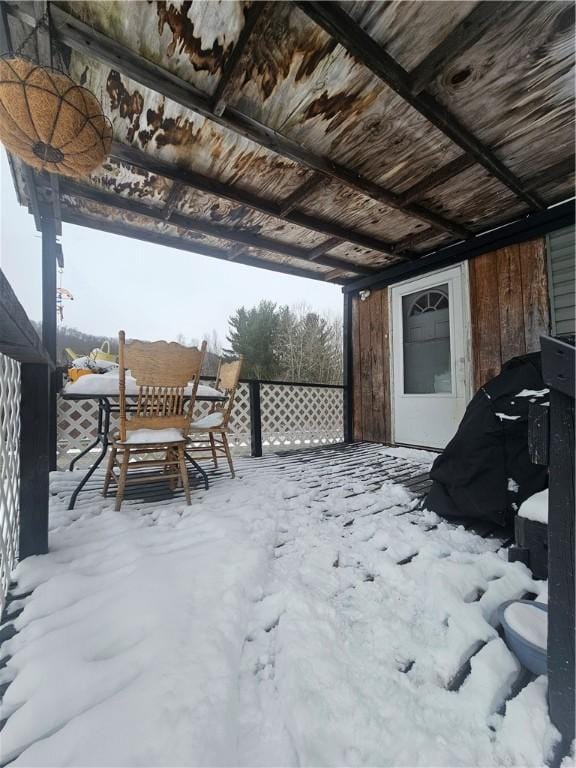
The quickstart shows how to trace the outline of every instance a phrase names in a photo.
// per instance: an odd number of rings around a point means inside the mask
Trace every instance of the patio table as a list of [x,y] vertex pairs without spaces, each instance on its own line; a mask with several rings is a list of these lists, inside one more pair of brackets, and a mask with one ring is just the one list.
[[[111,371],[104,374],[87,374],[81,377],[74,382],[68,382],[61,393],[61,397],[66,400],[76,401],[87,400],[96,400],[98,404],[98,417],[97,434],[95,440],[90,444],[70,462],[69,471],[73,470],[77,461],[97,446],[101,446],[100,452],[94,463],[90,467],[73,492],[68,506],[69,510],[73,509],[78,495],[98,467],[104,459],[110,444],[109,435],[111,414],[119,412],[119,396],[119,377],[117,371]],[[208,402],[223,402],[227,398],[218,390],[205,384],[199,384],[196,395],[196,400]],[[136,396],[139,391],[135,380],[127,371],[126,380],[126,396]],[[209,486],[207,474],[190,455],[186,453],[187,458],[203,478],[206,491]],[[191,397],[191,385],[184,390],[184,397]],[[129,412],[135,408],[127,403],[127,409]]]

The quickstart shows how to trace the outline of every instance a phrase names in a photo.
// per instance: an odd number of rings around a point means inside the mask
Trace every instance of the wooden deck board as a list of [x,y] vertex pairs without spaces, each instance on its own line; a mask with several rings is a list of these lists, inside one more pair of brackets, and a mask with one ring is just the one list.
[[[423,501],[430,483],[427,467],[414,461],[386,454],[383,445],[371,443],[333,445],[295,451],[269,454],[257,459],[242,456],[236,459],[237,477],[245,482],[266,476],[285,479],[296,485],[295,497],[302,495],[304,507],[318,510],[334,524],[342,526],[342,537],[352,536],[361,518],[373,517],[377,525],[380,513],[402,518],[426,533],[444,525],[452,526],[461,525],[483,537],[503,541],[505,534],[490,524],[474,526],[469,521],[437,522],[423,509]],[[166,483],[158,483],[129,486],[124,506],[139,509],[142,514],[152,514],[155,509],[183,500],[183,490],[171,491]],[[471,673],[474,658],[486,645],[486,640],[471,637],[469,647],[454,663],[454,670],[442,685],[446,690],[456,692],[463,686]],[[72,491],[85,470],[54,475],[52,485],[53,502],[56,509],[65,506]],[[103,478],[103,469],[95,474],[76,502],[79,513],[102,499],[100,494]],[[378,492],[386,482],[404,486],[414,498],[395,512],[396,501]],[[406,546],[395,555],[389,550],[396,565],[409,568],[420,553],[419,546]],[[233,483],[225,466],[215,468],[204,462],[212,489],[226,482]],[[209,496],[198,473],[191,467],[189,471],[194,503],[202,504],[202,499]],[[520,671],[505,700],[513,700],[534,677]],[[479,601],[488,588],[477,588],[461,598],[466,604]],[[340,498],[351,499],[347,507],[331,508],[330,498],[335,490]],[[18,612],[18,605],[15,612],[8,612],[2,633],[14,633],[13,621]],[[405,663],[399,671],[409,674],[417,662],[413,660]],[[367,565],[358,563],[358,567],[367,569],[364,581],[375,580]],[[8,604],[20,597],[14,584]],[[275,547],[279,549],[289,542],[283,541]]]
[[[310,491],[316,491],[315,502],[327,499],[336,489],[342,489],[345,498],[357,498],[361,506],[369,506],[368,496],[380,490],[386,482],[404,486],[418,500],[423,501],[431,484],[427,467],[414,461],[386,454],[381,443],[358,442],[349,444],[341,443],[266,454],[259,458],[243,456],[234,458],[237,476],[244,479],[279,474],[285,479],[297,482]],[[125,504],[167,504],[183,498],[183,490],[172,491],[164,482],[128,486],[125,499]],[[507,545],[510,532],[492,524],[462,519],[453,522],[486,538],[497,538]],[[80,509],[89,505],[99,496],[103,481],[103,471],[97,471],[77,499],[76,508]],[[59,474],[57,493],[61,499],[70,495],[85,469],[76,472]],[[221,464],[215,469],[208,460],[200,463],[207,473],[211,488],[230,478],[227,468]],[[204,492],[203,479],[191,466],[189,476],[192,492]],[[416,522],[423,516],[419,509]],[[425,528],[431,528],[428,521]]]

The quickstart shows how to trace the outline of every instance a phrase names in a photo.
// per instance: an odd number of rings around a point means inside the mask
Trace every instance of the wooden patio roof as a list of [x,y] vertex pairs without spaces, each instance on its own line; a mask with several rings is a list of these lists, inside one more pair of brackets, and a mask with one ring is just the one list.
[[[62,67],[99,97],[115,131],[111,157],[83,182],[33,173],[15,158],[10,159],[19,200],[37,216],[42,205],[49,205],[59,220],[275,270],[343,284],[406,261],[425,260],[439,248],[537,212],[574,195],[574,7],[572,2],[255,2],[101,2],[48,2],[48,15],[23,53]],[[44,11],[44,2],[3,3],[0,24],[4,50],[16,50]]]

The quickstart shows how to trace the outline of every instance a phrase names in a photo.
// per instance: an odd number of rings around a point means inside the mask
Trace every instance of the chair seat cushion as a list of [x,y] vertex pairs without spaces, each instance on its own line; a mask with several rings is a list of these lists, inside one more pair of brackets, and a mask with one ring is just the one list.
[[191,429],[207,430],[219,427],[223,424],[224,416],[221,412],[213,412],[191,423]]
[[127,431],[127,438],[122,444],[126,445],[135,444],[164,444],[178,442],[182,442],[185,438],[181,430],[175,428],[157,429],[142,428],[142,429]]

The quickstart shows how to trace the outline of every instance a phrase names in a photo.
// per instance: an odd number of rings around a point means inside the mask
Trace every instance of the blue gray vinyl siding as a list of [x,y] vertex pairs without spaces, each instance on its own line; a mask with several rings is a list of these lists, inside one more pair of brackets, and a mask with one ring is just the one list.
[[549,234],[547,239],[548,255],[549,284],[551,308],[552,331],[555,335],[575,332],[575,227],[573,225]]

